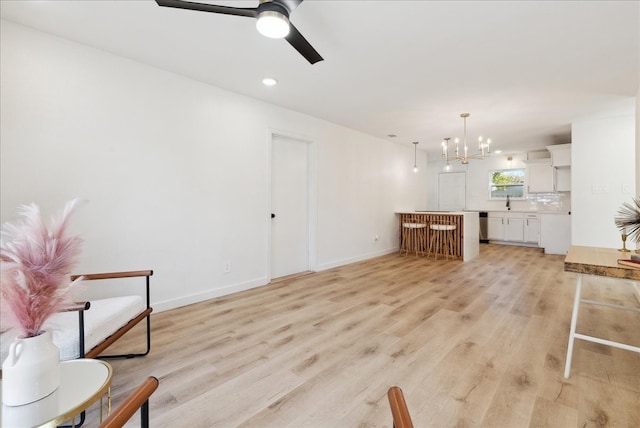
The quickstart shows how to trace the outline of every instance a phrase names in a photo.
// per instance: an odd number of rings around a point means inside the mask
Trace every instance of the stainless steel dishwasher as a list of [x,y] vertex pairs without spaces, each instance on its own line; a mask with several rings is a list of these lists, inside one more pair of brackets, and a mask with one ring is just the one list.
[[482,243],[487,243],[489,242],[488,235],[488,212],[484,212],[482,211],[480,212],[479,213],[479,242]]

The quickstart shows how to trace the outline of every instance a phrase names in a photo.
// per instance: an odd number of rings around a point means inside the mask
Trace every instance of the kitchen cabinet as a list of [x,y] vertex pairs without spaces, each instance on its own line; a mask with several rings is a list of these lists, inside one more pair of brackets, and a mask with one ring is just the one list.
[[523,242],[524,239],[523,230],[524,221],[521,213],[507,213],[505,216],[505,241],[518,242]]
[[489,212],[488,217],[488,239],[490,240],[514,242],[523,242],[524,238],[524,221],[523,214],[518,212]]
[[488,240],[504,240],[504,219],[502,213],[498,213],[488,212],[488,224],[487,222],[488,229]]
[[570,215],[565,213],[510,212],[488,212],[488,239],[492,241],[542,247],[549,254],[566,254],[571,243],[571,232]]
[[562,144],[550,146],[545,146],[551,155],[551,165],[556,168],[563,167],[571,167],[571,144],[569,143],[567,144]]
[[527,193],[549,193],[555,191],[555,172],[550,159],[537,159],[525,161],[526,165],[525,178],[527,186]]
[[543,214],[540,214],[540,247],[544,248],[546,254],[566,254],[571,244],[571,216],[568,214]]
[[571,168],[567,167],[559,167],[555,169],[556,178],[555,176],[556,187],[556,191],[561,192],[567,192],[571,191]]
[[566,192],[571,191],[571,143],[566,144],[561,144],[546,147],[551,155],[551,165],[554,169],[555,179],[555,191],[562,192]]
[[534,214],[526,213],[524,216],[524,242],[530,243],[534,243],[539,246],[540,224],[540,219],[538,214]]
[[527,188],[527,193],[540,193],[567,192],[571,191],[571,144],[563,144],[554,146],[546,146],[551,154],[551,158],[545,159],[534,159],[525,161],[526,167],[525,179]]

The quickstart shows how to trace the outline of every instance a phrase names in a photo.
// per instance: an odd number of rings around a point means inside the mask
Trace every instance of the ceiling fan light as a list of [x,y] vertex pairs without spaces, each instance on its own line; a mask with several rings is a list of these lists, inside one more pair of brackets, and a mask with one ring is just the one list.
[[258,16],[256,24],[257,30],[263,35],[270,38],[283,38],[287,36],[290,30],[288,18],[280,12],[274,11],[263,11]]

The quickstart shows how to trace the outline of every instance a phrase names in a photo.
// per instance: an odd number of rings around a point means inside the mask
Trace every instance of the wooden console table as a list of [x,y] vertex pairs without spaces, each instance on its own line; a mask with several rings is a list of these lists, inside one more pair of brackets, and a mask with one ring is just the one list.
[[611,308],[626,310],[640,313],[640,308],[634,308],[583,299],[581,297],[582,279],[584,275],[589,275],[640,281],[640,269],[617,264],[617,259],[628,258],[628,254],[614,249],[577,246],[571,246],[565,259],[564,268],[565,272],[572,272],[577,274],[576,288],[572,313],[564,377],[569,379],[574,342],[575,338],[640,353],[640,347],[634,346],[587,335],[576,333],[576,328],[579,306],[582,303],[604,306]]

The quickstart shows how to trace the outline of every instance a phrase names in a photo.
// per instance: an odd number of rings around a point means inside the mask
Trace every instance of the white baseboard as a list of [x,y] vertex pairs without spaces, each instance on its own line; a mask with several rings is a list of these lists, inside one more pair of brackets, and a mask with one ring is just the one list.
[[[254,280],[238,284],[233,284],[205,292],[184,296],[174,299],[157,302],[152,304],[155,313],[161,312],[196,303],[223,296],[267,285],[271,282],[265,277]],[[312,271],[321,271],[357,262],[392,253],[399,251],[397,247],[378,251],[353,258],[336,261],[316,266]]]
[[155,312],[161,312],[219,297],[239,292],[266,285],[270,282],[266,277],[238,284],[234,284],[212,290],[202,293],[194,294],[160,302],[154,302],[152,305]]
[[390,248],[362,255],[354,258],[344,259],[322,264],[316,266],[314,270],[317,271],[322,271],[330,269],[365,260],[400,251],[398,247],[394,248]]

